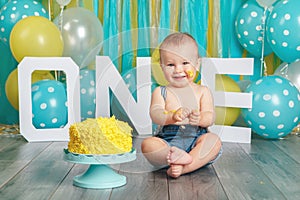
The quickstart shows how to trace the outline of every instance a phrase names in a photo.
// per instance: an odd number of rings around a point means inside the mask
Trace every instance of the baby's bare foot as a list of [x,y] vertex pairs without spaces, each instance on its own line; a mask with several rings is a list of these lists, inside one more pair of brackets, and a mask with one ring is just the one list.
[[177,178],[182,174],[183,170],[183,165],[173,165],[175,164],[171,165],[169,169],[168,168],[167,173],[170,177]]
[[172,164],[183,165],[190,164],[192,161],[192,157],[186,152],[178,148],[173,146],[172,148],[171,146],[169,153],[167,157],[167,161],[170,165]]

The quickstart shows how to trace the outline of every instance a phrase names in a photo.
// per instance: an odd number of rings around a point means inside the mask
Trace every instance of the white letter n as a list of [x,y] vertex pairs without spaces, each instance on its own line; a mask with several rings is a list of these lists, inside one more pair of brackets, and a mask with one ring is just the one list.
[[118,100],[120,104],[124,110],[139,134],[152,134],[152,122],[149,114],[149,110],[151,97],[151,58],[137,58],[136,78],[137,102],[134,98],[125,83],[120,74],[108,56],[97,56],[96,59],[96,116],[110,117],[110,94],[109,96],[110,89]]

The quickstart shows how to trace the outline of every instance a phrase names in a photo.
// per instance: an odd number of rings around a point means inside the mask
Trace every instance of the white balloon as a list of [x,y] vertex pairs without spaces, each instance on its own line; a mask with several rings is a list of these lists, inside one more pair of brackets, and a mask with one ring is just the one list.
[[72,0],[56,0],[56,1],[60,6],[64,6],[68,5],[71,1]]
[[300,92],[300,61],[295,61],[297,62],[289,63],[289,64],[285,62],[278,66],[274,73],[274,75],[278,75],[283,77],[287,79],[293,83]]
[[59,27],[61,25],[62,36],[64,43],[64,47],[63,56],[71,57],[80,68],[83,68],[87,66],[92,63],[102,47],[103,37],[103,30],[102,25],[100,21],[94,13],[89,10],[85,8],[79,7],[75,7],[73,8],[69,8],[64,11],[62,15],[62,24],[60,24],[60,16],[56,17],[53,22]]
[[256,0],[258,4],[262,7],[268,7],[272,6],[272,4],[277,0]]

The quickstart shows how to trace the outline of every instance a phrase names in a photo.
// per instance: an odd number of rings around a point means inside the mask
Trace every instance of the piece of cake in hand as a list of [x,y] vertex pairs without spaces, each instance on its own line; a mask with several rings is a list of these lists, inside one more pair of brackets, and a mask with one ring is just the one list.
[[73,153],[84,154],[120,154],[130,152],[132,149],[132,128],[125,122],[118,120],[113,116],[110,118],[104,117],[100,117],[95,119],[89,118],[84,121],[72,124],[69,129],[70,140],[68,144],[68,150]]

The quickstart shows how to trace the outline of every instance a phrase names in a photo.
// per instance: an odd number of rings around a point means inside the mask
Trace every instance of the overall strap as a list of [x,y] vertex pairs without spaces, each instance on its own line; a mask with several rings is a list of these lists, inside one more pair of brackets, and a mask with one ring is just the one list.
[[161,94],[164,99],[165,101],[166,99],[167,94],[166,87],[166,86],[160,86],[161,92]]

